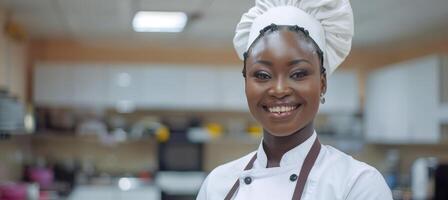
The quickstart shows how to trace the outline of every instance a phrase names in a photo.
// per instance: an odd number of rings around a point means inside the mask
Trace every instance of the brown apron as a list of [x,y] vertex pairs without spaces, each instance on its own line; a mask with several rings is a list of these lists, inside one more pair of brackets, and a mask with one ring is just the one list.
[[[303,164],[302,168],[298,177],[295,189],[293,195],[292,200],[300,200],[303,192],[306,181],[311,170],[317,158],[321,148],[321,145],[317,137],[306,157]],[[226,194],[225,200],[231,200],[231,199],[239,188],[239,180],[236,180],[235,184],[233,186],[227,195]],[[255,154],[244,169],[244,170],[248,170],[252,168],[255,160],[256,160],[257,156],[257,154]]]

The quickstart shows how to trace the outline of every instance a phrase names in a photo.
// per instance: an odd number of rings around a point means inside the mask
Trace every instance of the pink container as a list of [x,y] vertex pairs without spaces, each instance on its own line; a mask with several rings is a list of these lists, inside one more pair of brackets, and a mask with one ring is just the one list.
[[6,184],[4,185],[0,185],[0,200],[26,200],[27,198],[27,186],[24,184]]
[[40,188],[47,188],[53,183],[54,179],[54,175],[52,170],[45,168],[32,168],[28,169],[28,175],[30,180],[39,184]]

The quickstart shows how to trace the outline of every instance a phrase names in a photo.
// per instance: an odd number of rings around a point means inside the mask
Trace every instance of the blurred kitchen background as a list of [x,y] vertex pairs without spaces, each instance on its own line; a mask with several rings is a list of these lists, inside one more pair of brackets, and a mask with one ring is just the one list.
[[[113,199],[182,200],[193,199],[207,173],[217,166],[246,154],[256,149],[261,139],[261,127],[251,118],[246,105],[241,63],[234,52],[232,44],[234,29],[242,14],[254,4],[254,0],[190,0],[186,1],[160,0],[0,0],[0,199]],[[395,199],[448,199],[448,0],[375,0],[351,0],[355,18],[355,35],[351,54],[329,81],[326,103],[321,108],[316,120],[316,128],[323,143],[331,145],[379,169],[392,189]],[[155,19],[134,19],[139,11],[169,11],[181,20],[167,19],[167,14]],[[155,27],[171,24],[181,27]],[[153,27],[135,27],[146,24]]]

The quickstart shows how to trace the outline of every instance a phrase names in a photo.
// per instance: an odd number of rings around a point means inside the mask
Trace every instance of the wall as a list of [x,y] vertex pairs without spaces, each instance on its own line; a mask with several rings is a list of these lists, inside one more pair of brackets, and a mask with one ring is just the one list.
[[[4,27],[9,23],[14,23],[8,21],[7,13],[0,8],[0,27],[2,28],[0,31],[0,88],[5,88],[11,91],[11,93],[19,98],[23,102],[27,98],[25,90],[26,84],[26,76],[27,46],[27,41],[14,39],[10,37],[10,33],[4,30]],[[14,26],[20,29],[18,25],[14,24]]]
[[[27,98],[26,87],[26,72],[27,50],[27,41],[25,40],[19,41],[11,38],[9,34],[4,29],[7,23],[13,23],[8,21],[8,17],[6,11],[0,8],[0,88],[9,90],[14,96],[18,97],[20,101],[24,103]],[[16,137],[6,140],[0,139],[0,180],[16,180],[21,178],[22,164],[23,160],[29,155],[30,145],[29,139],[20,137]],[[15,28],[19,28],[18,24],[14,24]]]
[[32,40],[31,47],[33,60],[38,61],[84,62],[108,62],[133,63],[137,62],[144,63],[164,63],[217,64],[239,64],[240,62],[232,48],[206,48],[186,46],[166,46],[149,42],[138,46],[129,45],[118,43],[111,41],[109,43],[81,42],[75,40],[65,39],[53,39],[51,40]]

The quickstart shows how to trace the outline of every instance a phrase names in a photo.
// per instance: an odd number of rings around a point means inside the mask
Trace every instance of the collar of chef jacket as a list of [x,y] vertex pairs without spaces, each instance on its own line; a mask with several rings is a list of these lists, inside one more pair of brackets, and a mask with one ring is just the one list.
[[[317,136],[316,132],[314,131],[312,135],[306,140],[301,144],[285,153],[282,157],[280,163],[280,167],[284,167],[293,165],[297,166],[301,166],[304,161],[305,158],[312,146]],[[254,169],[259,168],[266,168],[267,164],[267,157],[263,147],[263,139],[259,146],[257,152],[257,158],[255,162],[253,167]]]

